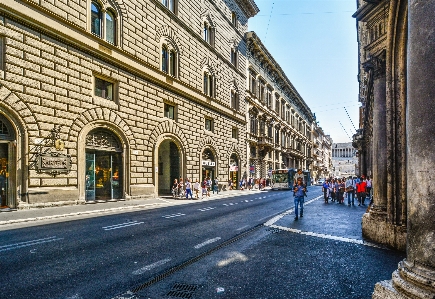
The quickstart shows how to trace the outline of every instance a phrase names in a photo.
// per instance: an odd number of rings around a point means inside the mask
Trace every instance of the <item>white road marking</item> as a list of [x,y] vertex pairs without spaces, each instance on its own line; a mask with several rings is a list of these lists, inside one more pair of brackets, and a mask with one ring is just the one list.
[[168,259],[161,260],[134,271],[131,273],[134,275],[140,275],[148,271],[165,264],[172,260],[168,258]]
[[131,221],[133,222],[128,222],[120,224],[113,225],[104,227],[101,227],[106,231],[122,228],[129,227],[129,226],[133,226],[145,223],[143,222]]
[[162,216],[164,218],[168,219],[176,217],[184,216],[187,214],[178,213],[176,214],[174,214]]
[[207,245],[215,242],[221,239],[220,237],[215,237],[217,238],[207,240],[204,242],[200,244],[194,246],[195,249],[198,249]]
[[246,225],[242,227],[237,229],[236,231],[239,231],[248,227],[250,226]]
[[215,209],[214,207],[206,207],[208,208],[203,208],[197,210],[204,212],[205,211],[207,211]]
[[28,241],[12,244],[0,246],[0,252],[17,249],[30,246],[46,243],[56,241],[64,239],[62,238],[57,238],[56,236],[52,236],[54,237],[51,237],[40,239]]
[[[350,243],[358,244],[372,247],[381,248],[385,248],[369,242],[361,240],[341,237],[311,232],[306,232],[299,230],[291,228],[275,225],[276,222],[285,216],[294,213],[294,208],[288,210],[281,214],[274,217],[265,223],[264,226],[265,226],[285,231],[316,237],[325,239],[329,239],[339,241]],[[313,202],[324,197],[321,195],[306,202],[305,205]]]

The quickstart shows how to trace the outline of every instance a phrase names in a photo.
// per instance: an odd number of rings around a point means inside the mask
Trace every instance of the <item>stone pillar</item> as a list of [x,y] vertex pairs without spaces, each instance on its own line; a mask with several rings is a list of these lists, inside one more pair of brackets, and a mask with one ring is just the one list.
[[372,176],[373,184],[374,211],[386,215],[387,207],[387,142],[386,103],[386,72],[385,51],[380,56],[372,58],[369,63],[370,71],[373,72],[373,97],[374,101],[373,108],[373,140],[375,143],[373,147],[373,155],[376,159],[373,165],[373,172]]
[[435,0],[408,0],[408,7],[409,27],[408,51],[407,55],[408,59],[407,130],[407,203],[408,207],[407,240],[407,258],[399,264],[398,270],[394,271],[392,281],[384,281],[376,284],[373,298],[379,299],[400,298],[435,298],[435,188],[433,182],[435,175],[435,157],[433,147],[435,143],[435,126],[434,122],[435,108],[433,102],[435,98],[435,39]]

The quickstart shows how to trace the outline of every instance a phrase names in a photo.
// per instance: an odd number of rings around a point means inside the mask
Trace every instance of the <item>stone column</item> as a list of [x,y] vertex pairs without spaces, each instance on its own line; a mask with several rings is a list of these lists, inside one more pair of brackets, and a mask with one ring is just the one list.
[[373,298],[424,298],[435,299],[435,293],[435,187],[433,183],[435,176],[435,157],[433,147],[435,143],[435,126],[434,122],[435,106],[433,102],[435,98],[435,0],[408,0],[409,27],[408,52],[408,63],[407,122],[407,203],[408,207],[407,240],[407,258],[399,264],[398,270],[394,271],[392,280],[378,283],[375,287]]
[[373,97],[374,101],[373,106],[373,140],[375,143],[373,147],[373,155],[376,159],[373,164],[373,172],[372,176],[373,184],[374,211],[386,215],[387,207],[387,150],[387,142],[386,103],[386,70],[385,51],[383,51],[381,55],[372,58],[365,66],[372,73],[373,81]]

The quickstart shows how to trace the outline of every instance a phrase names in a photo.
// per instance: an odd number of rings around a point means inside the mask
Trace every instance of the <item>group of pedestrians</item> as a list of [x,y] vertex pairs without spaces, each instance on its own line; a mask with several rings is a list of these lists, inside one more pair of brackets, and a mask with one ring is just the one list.
[[343,178],[331,178],[326,180],[323,184],[322,189],[324,197],[324,201],[326,204],[329,203],[329,199],[331,199],[331,202],[336,202],[339,204],[344,204],[345,198],[346,197],[348,206],[355,206],[355,196],[358,202],[358,206],[365,206],[365,201],[368,196],[371,204],[371,197],[372,181],[369,176],[367,178],[363,175],[359,176],[354,176],[356,177],[349,176],[347,179]]
[[194,184],[188,177],[185,183],[181,177],[179,180],[175,179],[174,180],[171,190],[172,196],[174,198],[184,198],[189,199],[187,198],[193,199],[193,192],[195,195],[195,199],[199,199],[199,194],[201,191],[201,198],[210,197],[210,192],[219,194],[219,181],[216,177],[212,183],[211,177],[207,177],[200,183],[198,178]]
[[[244,178],[240,179],[239,184],[239,189],[242,191],[246,189],[248,190],[257,189],[262,190],[266,186],[266,182],[267,182],[265,178],[259,178],[255,179],[251,177],[250,177],[246,179]],[[232,188],[232,182],[230,179],[229,184],[230,191]]]

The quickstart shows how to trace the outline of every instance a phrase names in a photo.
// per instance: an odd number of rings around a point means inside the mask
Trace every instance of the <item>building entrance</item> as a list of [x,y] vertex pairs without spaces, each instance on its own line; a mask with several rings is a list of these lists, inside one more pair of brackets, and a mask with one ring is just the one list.
[[123,168],[122,149],[119,140],[112,132],[105,129],[95,129],[90,132],[86,139],[86,157],[85,180],[85,198],[87,202],[96,202],[115,201],[123,198]]
[[171,194],[171,188],[173,183],[175,179],[179,180],[182,176],[181,169],[181,164],[180,151],[177,145],[171,140],[164,140],[160,145],[158,151],[158,193],[161,195],[167,194]]
[[9,161],[8,148],[8,143],[0,143],[0,188],[1,206],[0,208],[8,208],[8,202],[7,198],[8,192],[8,179],[9,175],[8,168]]

